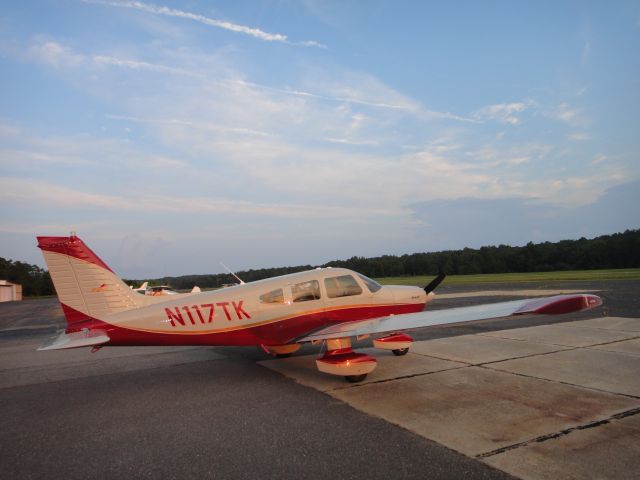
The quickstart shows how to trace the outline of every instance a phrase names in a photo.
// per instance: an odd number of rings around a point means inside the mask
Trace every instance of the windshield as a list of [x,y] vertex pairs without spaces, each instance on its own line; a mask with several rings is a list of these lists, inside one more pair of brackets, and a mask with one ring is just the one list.
[[363,275],[358,273],[358,275],[363,281],[371,293],[374,293],[381,289],[382,287],[379,283]]

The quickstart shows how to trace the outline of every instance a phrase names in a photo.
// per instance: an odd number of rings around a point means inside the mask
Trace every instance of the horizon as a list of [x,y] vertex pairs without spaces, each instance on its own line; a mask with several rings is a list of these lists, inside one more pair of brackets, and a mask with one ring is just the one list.
[[640,63],[640,5],[634,1],[513,4],[505,0],[486,4],[464,1],[442,5],[425,2],[272,2],[80,0],[47,0],[7,4],[0,15],[0,201],[0,256],[45,266],[35,241],[35,235],[67,235],[73,230],[118,273],[127,278],[158,278],[217,268],[221,261],[238,271],[277,265],[320,265],[336,259],[454,250],[501,244],[513,246],[596,236],[640,228],[640,141],[638,122]]
[[[263,270],[286,268],[293,268],[310,267],[311,269],[320,268],[324,268],[328,263],[335,262],[347,261],[353,258],[361,258],[368,260],[379,258],[386,256],[394,256],[399,258],[403,256],[408,256],[420,254],[432,254],[445,253],[453,251],[462,251],[466,249],[477,250],[484,248],[498,248],[502,247],[515,248],[520,248],[524,247],[529,243],[536,245],[547,243],[555,244],[565,241],[592,240],[605,236],[611,236],[623,234],[629,231],[640,231],[640,229],[627,229],[627,230],[600,235],[592,237],[581,237],[572,239],[568,238],[562,239],[552,242],[545,241],[537,242],[527,242],[527,244],[521,245],[496,244],[492,245],[482,245],[478,247],[464,247],[456,249],[429,251],[417,251],[408,253],[392,254],[383,254],[370,257],[364,257],[357,254],[347,258],[335,258],[319,264],[308,264],[288,265],[268,266],[257,268],[250,268],[239,270],[234,270],[234,273],[242,273],[251,270]],[[168,274],[155,277],[126,277],[127,282],[128,281],[142,281],[146,280],[153,281],[173,277],[177,278],[191,276],[222,275],[231,275],[227,270],[218,272],[196,273],[188,273],[177,275]],[[108,261],[101,257],[99,252],[93,252],[111,268]],[[34,264],[48,271],[46,264],[43,261],[44,267]],[[8,257],[6,260],[15,262],[23,260],[15,260]],[[636,268],[634,267],[622,267],[625,268]],[[84,240],[79,236],[78,237],[84,242]],[[119,276],[124,280],[124,276]],[[119,275],[116,270],[115,273]]]
[[[236,274],[244,272],[248,270],[253,270],[287,268],[311,267],[311,269],[320,268],[325,268],[324,265],[336,261],[347,261],[354,256],[347,258],[330,260],[321,264],[280,265],[280,266],[263,267],[259,269],[246,269],[234,271]],[[152,281],[164,278],[176,278],[192,276],[219,275],[231,275],[226,271],[221,272],[205,273],[191,273],[180,275],[168,275],[152,278],[140,277],[142,278],[128,278],[127,281],[142,281],[147,280]],[[363,258],[367,260],[388,256],[397,256],[395,257],[409,256],[417,254],[431,254],[444,253],[452,251],[461,251],[469,247],[464,247],[460,249],[429,251],[418,251],[409,253],[397,254],[383,254],[373,257],[363,257],[356,255],[354,257]],[[591,240],[599,237],[626,233],[624,232],[615,232],[608,234],[600,235],[590,238],[582,237],[575,239],[563,239],[553,242],[544,241],[533,244],[550,243],[557,243],[565,241],[576,241],[584,238]],[[483,248],[498,248],[504,246],[511,248],[521,248],[527,245],[507,245],[501,244],[499,245],[485,245],[475,248],[470,248],[473,250],[479,250]],[[634,269],[637,267],[623,267],[620,269]],[[492,275],[490,274],[465,274],[468,275]],[[598,271],[603,269],[594,269]],[[454,276],[455,274],[446,276]]]

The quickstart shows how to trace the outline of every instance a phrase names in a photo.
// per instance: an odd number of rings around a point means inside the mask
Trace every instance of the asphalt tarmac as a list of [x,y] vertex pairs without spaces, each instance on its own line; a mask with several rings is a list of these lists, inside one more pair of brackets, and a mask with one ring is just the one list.
[[[35,353],[35,349],[63,325],[63,317],[55,298],[0,304],[0,471],[3,478],[120,478],[126,475],[138,478],[329,478],[513,478],[505,473],[385,421],[362,412],[333,397],[296,383],[256,362],[266,359],[259,349],[210,347],[186,348],[105,348],[92,355],[88,349]],[[491,285],[491,289],[539,288],[596,290],[604,299],[609,316],[637,317],[640,310],[640,281],[616,281],[502,285]],[[602,313],[593,311],[580,314],[490,321],[455,327],[424,329],[413,333],[416,341],[590,318]],[[440,308],[506,300],[506,297],[442,298],[428,308]],[[469,287],[443,287],[441,293],[464,293]],[[308,346],[302,353],[311,353],[315,347]]]

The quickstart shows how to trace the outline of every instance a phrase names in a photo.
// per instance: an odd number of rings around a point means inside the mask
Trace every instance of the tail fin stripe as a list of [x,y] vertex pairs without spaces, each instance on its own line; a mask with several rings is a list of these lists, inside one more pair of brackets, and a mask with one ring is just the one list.
[[[84,320],[87,316],[100,320],[109,315],[155,303],[155,299],[143,296],[133,291],[88,247],[76,236],[69,237],[38,237],[38,246],[43,250],[43,254],[60,301],[65,306],[63,308],[69,327]],[[70,313],[79,311],[79,315]]]
[[77,237],[73,236],[69,237],[37,237],[38,241],[38,247],[45,251],[63,254],[98,266],[107,270],[112,273],[114,273],[96,254]]

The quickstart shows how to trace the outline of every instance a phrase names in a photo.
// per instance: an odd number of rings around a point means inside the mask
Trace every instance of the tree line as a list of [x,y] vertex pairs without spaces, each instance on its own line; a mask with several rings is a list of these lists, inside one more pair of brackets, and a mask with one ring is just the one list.
[[10,282],[22,285],[22,296],[33,296],[52,295],[54,291],[49,272],[37,266],[18,261],[8,260],[0,257],[0,280],[7,280]]
[[[591,239],[565,240],[557,242],[529,243],[525,246],[515,247],[504,245],[482,247],[478,249],[465,248],[460,250],[407,254],[401,256],[387,255],[370,258],[355,256],[345,260],[336,260],[326,263],[322,267],[342,267],[351,269],[373,278],[396,276],[435,275],[442,271],[449,275],[504,273],[517,273],[572,270],[629,268],[640,268],[640,228],[610,235],[601,236]],[[23,296],[52,295],[54,291],[49,273],[37,266],[0,258],[0,279],[23,285]],[[196,285],[202,288],[217,288],[227,284],[237,282],[229,273],[202,275],[169,276],[156,279],[125,280],[136,287],[146,280],[152,285],[166,284],[180,290],[189,289]],[[238,276],[247,282],[312,269],[311,265],[255,269],[236,272]]]
[[[529,243],[525,246],[515,247],[504,245],[482,247],[478,249],[465,248],[460,250],[407,254],[400,256],[391,255],[369,258],[355,256],[345,260],[336,260],[325,263],[322,267],[342,267],[351,269],[373,278],[402,276],[435,275],[442,271],[449,275],[504,273],[517,273],[572,270],[628,268],[640,267],[640,230],[636,229],[591,239],[565,240],[557,242]],[[189,275],[177,277],[165,277],[151,281],[157,284],[167,284],[179,289],[189,289],[196,285],[202,288],[215,288],[236,281],[230,274],[221,273],[206,275]],[[310,265],[240,271],[235,273],[246,282],[307,270],[315,267]]]

